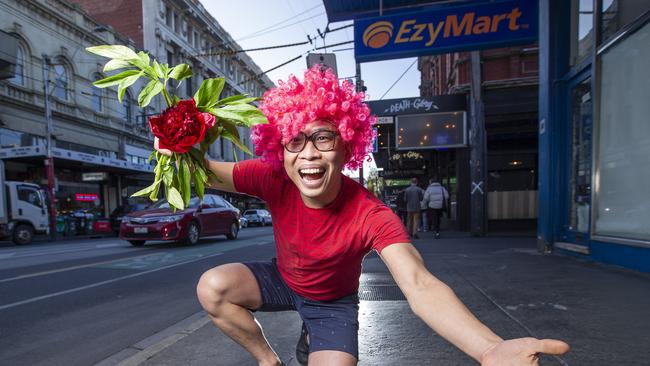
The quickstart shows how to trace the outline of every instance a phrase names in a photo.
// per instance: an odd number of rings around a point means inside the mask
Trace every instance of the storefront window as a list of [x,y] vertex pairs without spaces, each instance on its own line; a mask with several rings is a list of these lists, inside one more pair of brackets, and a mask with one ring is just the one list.
[[593,51],[593,0],[572,0],[571,5],[571,55],[570,59],[571,65],[576,65],[585,59]]
[[603,0],[601,7],[601,19],[600,23],[601,35],[601,43],[604,43],[611,39],[614,34],[624,26],[632,22],[641,15],[650,10],[650,0]]
[[595,233],[599,235],[612,236],[631,239],[650,240],[650,184],[650,124],[648,118],[650,111],[648,88],[650,84],[650,70],[647,66],[650,62],[650,22],[646,21],[644,25],[603,52],[600,59],[599,137],[596,142],[597,168],[595,197],[597,206],[595,221]]

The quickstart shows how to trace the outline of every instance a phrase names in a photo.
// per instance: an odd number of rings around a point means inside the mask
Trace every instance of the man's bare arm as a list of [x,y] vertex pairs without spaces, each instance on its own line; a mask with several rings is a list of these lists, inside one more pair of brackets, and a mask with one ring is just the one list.
[[[211,178],[208,183],[206,188],[210,188],[230,192],[236,192],[233,180],[233,171],[236,163],[215,161],[205,158],[205,167],[214,173],[219,179]],[[161,149],[159,146],[159,141],[157,137],[154,138],[154,148],[161,153],[168,156],[172,156],[172,151],[165,149]]]
[[504,341],[476,318],[457,297],[451,288],[431,274],[424,265],[422,258],[411,243],[402,243],[388,246],[381,253],[381,258],[387,265],[396,282],[405,295],[413,312],[418,316],[437,333],[483,365],[489,366],[518,365],[537,365],[537,353],[562,354],[569,350],[569,346],[562,341],[546,339],[523,338]]

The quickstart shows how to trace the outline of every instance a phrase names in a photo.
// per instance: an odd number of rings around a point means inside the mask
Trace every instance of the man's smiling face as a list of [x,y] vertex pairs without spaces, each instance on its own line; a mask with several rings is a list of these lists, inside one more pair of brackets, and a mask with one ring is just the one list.
[[[299,189],[303,201],[308,207],[321,208],[332,202],[336,197],[341,187],[342,171],[345,161],[345,147],[334,125],[326,121],[316,120],[306,125],[302,131],[303,135],[297,136],[286,145],[284,151],[284,167],[289,177]],[[305,137],[304,150],[297,152],[290,152],[299,150]],[[330,149],[330,151],[319,151]],[[320,150],[314,145],[317,144]]]

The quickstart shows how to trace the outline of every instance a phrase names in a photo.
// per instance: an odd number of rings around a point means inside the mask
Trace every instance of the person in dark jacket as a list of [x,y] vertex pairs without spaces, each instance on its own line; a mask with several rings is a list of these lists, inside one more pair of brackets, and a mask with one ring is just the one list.
[[437,240],[440,236],[439,232],[440,230],[440,218],[444,210],[449,198],[449,194],[445,188],[439,183],[436,177],[432,177],[429,182],[430,183],[425,192],[423,201],[428,208],[427,211],[428,225],[431,230],[435,232],[435,237]]

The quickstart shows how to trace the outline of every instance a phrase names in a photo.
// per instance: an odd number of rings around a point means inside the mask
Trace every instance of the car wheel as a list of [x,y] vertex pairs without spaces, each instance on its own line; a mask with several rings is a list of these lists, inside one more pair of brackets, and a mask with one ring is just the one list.
[[17,245],[21,245],[30,243],[33,239],[34,233],[34,229],[29,225],[20,224],[15,227],[13,234],[13,242]]
[[129,242],[132,246],[139,247],[143,246],[145,244],[145,240],[129,240]]
[[195,222],[190,222],[187,229],[187,237],[185,241],[185,244],[189,245],[193,245],[197,244],[200,236],[200,229],[197,223]]
[[239,228],[236,222],[234,222],[231,224],[230,231],[226,236],[229,240],[233,240],[237,238],[238,234]]

